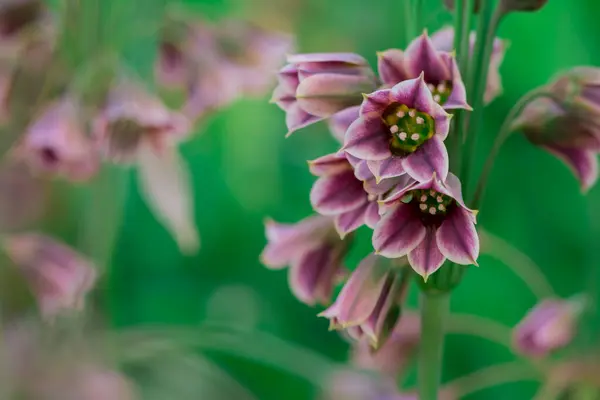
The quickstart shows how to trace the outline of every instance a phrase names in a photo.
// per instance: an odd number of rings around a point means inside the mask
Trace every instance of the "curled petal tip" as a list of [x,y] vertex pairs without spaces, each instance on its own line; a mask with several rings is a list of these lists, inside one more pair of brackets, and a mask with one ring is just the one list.
[[364,100],[368,99],[369,95],[370,94],[365,93],[361,93],[362,96]]
[[424,71],[420,71],[422,72],[420,73],[417,79],[419,79],[419,81],[423,83],[425,82],[424,79]]
[[479,265],[477,261],[478,260],[471,260],[472,264],[477,267],[479,267]]

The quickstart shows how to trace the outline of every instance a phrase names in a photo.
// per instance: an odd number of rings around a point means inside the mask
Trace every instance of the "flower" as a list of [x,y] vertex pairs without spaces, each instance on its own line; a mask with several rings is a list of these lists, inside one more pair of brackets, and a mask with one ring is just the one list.
[[190,126],[188,119],[181,114],[170,110],[157,98],[148,93],[140,86],[131,81],[117,83],[110,92],[104,108],[93,122],[93,136],[98,142],[104,156],[114,162],[129,162],[134,161],[140,148],[148,146],[160,154],[189,134]]
[[[485,103],[489,103],[499,96],[503,92],[501,77],[499,69],[504,59],[507,46],[506,41],[495,37],[493,47],[488,69],[486,87],[484,95],[484,99]],[[454,47],[454,28],[450,26],[437,30],[431,37],[431,41],[434,47],[441,51],[451,51]],[[470,55],[472,58],[476,39],[476,33],[472,31],[469,37],[470,47]]]
[[[370,182],[376,179],[367,168],[365,176],[361,176],[361,167],[358,168],[357,177],[353,166],[349,159],[353,156],[333,153],[309,162],[311,172],[320,178],[313,185],[310,196],[312,206],[320,214],[334,217],[335,228],[342,237],[365,224],[373,229],[379,220],[378,199],[400,182],[403,178],[386,179],[379,183]],[[353,159],[354,163],[359,163],[362,161]]]
[[40,20],[44,13],[44,5],[42,1],[38,0],[10,0],[6,1],[3,1],[0,7],[0,37],[7,37],[15,35],[26,28],[31,24]]
[[344,270],[342,262],[347,250],[347,243],[340,239],[334,228],[334,224],[332,218],[321,216],[311,216],[295,224],[284,224],[269,220],[264,223],[268,242],[261,255],[261,261],[270,269],[280,269],[288,265],[290,266],[289,279],[291,290],[300,301],[310,305],[317,303],[327,304],[330,300],[333,288],[336,283],[337,279]]
[[406,400],[398,391],[396,383],[393,379],[387,379],[348,369],[341,369],[334,372],[328,379],[328,383],[325,390],[318,398],[320,400]]
[[42,171],[53,174],[58,174],[77,181],[84,181],[93,177],[98,170],[100,165],[99,156],[93,144],[84,131],[83,123],[80,119],[81,111],[74,100],[69,98],[64,98],[49,104],[42,112],[29,126],[26,130],[21,150],[24,157],[35,171]]
[[396,49],[391,49],[378,54],[378,66],[379,74],[386,88],[390,88],[402,81],[415,78],[423,72],[425,81],[433,96],[434,100],[446,109],[472,109],[467,103],[465,87],[455,59],[448,50],[440,50],[435,48],[426,31],[420,36],[412,41],[404,52]]
[[513,346],[518,352],[531,357],[541,357],[546,355],[553,351],[564,347],[570,343],[574,336],[577,328],[576,324],[579,316],[583,310],[584,303],[579,298],[575,298],[570,300],[554,299],[548,299],[543,301],[530,310],[520,323],[513,329]]
[[432,94],[425,82],[423,73],[417,78],[401,82],[390,89],[382,89],[365,96],[360,111],[360,117],[349,126],[342,150],[359,159],[366,160],[371,171],[377,175],[382,170],[390,171],[388,177],[397,176],[407,173],[413,178],[420,181],[428,180],[434,172],[443,180],[448,174],[448,153],[443,142],[448,134],[450,123],[450,115],[438,104],[433,99]]
[[388,337],[400,314],[400,305],[406,292],[407,276],[402,268],[392,268],[387,260],[372,253],[361,261],[344,286],[333,304],[318,315],[330,319],[331,329],[348,329],[347,333],[355,339],[359,340],[366,336],[372,347],[378,347]]
[[376,89],[376,79],[374,74],[365,59],[354,53],[312,53],[288,56],[288,65],[281,69],[278,76],[279,84],[274,91],[272,100],[286,113],[286,124],[290,133],[331,116],[350,107],[361,105],[362,93],[367,93]]
[[600,151],[600,104],[595,97],[597,86],[593,83],[579,86],[578,93],[573,100],[569,100],[565,97],[574,95],[562,92],[572,89],[570,80],[567,89],[564,80],[559,78],[549,90],[556,94],[551,97],[539,97],[527,104],[520,116],[512,124],[512,129],[522,131],[530,142],[548,151],[566,163],[573,171],[580,182],[583,191],[587,191],[598,180],[598,165],[597,156]]
[[420,319],[419,314],[411,311],[407,312],[403,311],[401,316],[392,331],[390,335],[379,348],[373,349],[368,340],[360,340],[354,345],[353,358],[353,364],[364,369],[373,369],[393,378],[397,377],[400,373],[406,369],[415,355],[420,339]]
[[25,277],[38,302],[43,318],[51,319],[63,310],[80,310],[83,306],[84,298],[94,285],[96,278],[96,272],[89,260],[66,245],[47,236],[37,233],[24,233],[7,236],[3,241],[3,245],[9,257],[18,267]]
[[475,228],[476,220],[476,212],[466,207],[463,201],[459,180],[453,174],[449,174],[445,184],[433,176],[428,181],[420,183],[416,182],[388,196],[383,203],[383,215],[376,227],[373,236],[373,245],[378,254],[390,258],[396,258],[408,255],[408,260],[413,269],[425,279],[441,267],[446,259],[461,265],[475,264],[479,253],[479,239]]

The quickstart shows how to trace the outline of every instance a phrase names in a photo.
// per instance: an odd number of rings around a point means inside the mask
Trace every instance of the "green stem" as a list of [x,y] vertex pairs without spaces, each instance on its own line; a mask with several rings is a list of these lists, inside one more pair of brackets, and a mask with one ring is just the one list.
[[412,0],[412,17],[414,22],[414,28],[413,35],[411,39],[419,35],[424,28],[422,16],[422,0]]
[[421,295],[421,340],[418,363],[418,378],[419,400],[437,400],[437,395],[441,380],[444,340],[444,325],[446,317],[449,311],[450,293],[444,293],[435,295],[423,293]]
[[511,347],[510,339],[511,335],[511,328],[493,320],[475,315],[467,314],[451,314],[448,319],[446,325],[446,332],[449,334],[456,334],[469,335],[483,338],[508,348]]
[[456,398],[463,398],[468,395],[490,387],[498,386],[502,384],[526,381],[535,381],[542,378],[542,374],[538,371],[534,369],[528,364],[524,364],[520,361],[514,361],[488,367],[459,378],[448,384]]
[[492,148],[487,158],[478,181],[470,206],[477,210],[483,198],[484,192],[488,178],[497,156],[503,144],[510,136],[513,131],[512,126],[513,121],[517,118],[528,104],[535,99],[542,97],[548,97],[552,98],[553,94],[543,90],[534,90],[522,97],[513,107],[507,116],[502,125],[496,138]]
[[493,49],[493,44],[497,28],[503,15],[501,8],[495,8],[495,2],[491,1],[483,1],[480,20],[478,25],[474,55],[469,73],[469,78],[467,86],[468,94],[468,98],[472,102],[472,106],[474,110],[469,119],[468,125],[466,119],[462,124],[462,132],[466,135],[464,139],[466,148],[466,153],[462,167],[460,177],[462,181],[464,194],[468,196],[469,176],[471,171],[477,140],[477,136],[483,115],[485,89],[487,80],[488,68]]
[[405,41],[405,45],[408,45],[412,39],[417,35],[415,34],[416,28],[416,23],[413,19],[412,0],[403,0],[405,19],[404,17],[405,29],[405,34],[406,36]]

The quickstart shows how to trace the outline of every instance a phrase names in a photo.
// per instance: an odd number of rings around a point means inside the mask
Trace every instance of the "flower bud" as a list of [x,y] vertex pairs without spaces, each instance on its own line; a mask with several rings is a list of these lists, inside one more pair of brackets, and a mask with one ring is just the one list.
[[574,336],[576,331],[578,318],[583,309],[583,302],[579,299],[564,300],[558,299],[549,299],[543,301],[531,310],[515,328],[513,332],[513,345],[518,352],[531,357],[542,357],[557,349],[564,347],[570,343]]
[[362,94],[372,92],[376,87],[376,79],[373,72],[363,58],[355,54],[345,53],[328,53],[318,54],[296,54],[288,57],[288,65],[281,69],[279,75],[279,85],[274,91],[272,101],[287,113],[286,120],[287,126],[290,132],[294,131],[335,114],[347,108],[360,105],[362,101]]
[[531,12],[536,11],[542,8],[549,0],[501,0],[500,5],[499,5],[503,10],[506,13],[514,11],[518,11]]
[[73,309],[79,310],[83,307],[84,297],[93,286],[96,279],[96,273],[91,263],[82,256],[66,245],[41,234],[35,233],[14,234],[5,238],[3,245],[7,254],[22,272],[38,302],[42,316],[51,319],[63,310]]

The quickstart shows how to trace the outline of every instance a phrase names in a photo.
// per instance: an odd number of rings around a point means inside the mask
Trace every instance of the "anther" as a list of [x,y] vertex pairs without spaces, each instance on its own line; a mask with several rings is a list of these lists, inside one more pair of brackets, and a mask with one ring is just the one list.
[[440,83],[437,87],[437,91],[440,92],[444,92],[446,89],[446,85],[444,83]]
[[433,96],[434,101],[439,102],[441,99],[440,95],[438,94],[437,94]]
[[392,125],[390,128],[391,133],[397,133],[399,130],[398,126],[396,125]]
[[434,85],[430,83],[429,85],[428,83],[427,87],[429,88],[429,90],[433,92],[435,90],[435,86]]
[[416,123],[418,124],[422,124],[424,123],[424,119],[421,117],[417,117],[416,119]]
[[398,135],[399,139],[402,141],[406,140],[407,136],[407,133],[405,132],[400,132]]
[[430,193],[431,196],[435,196],[437,193],[435,190],[431,189],[429,193]]
[[409,116],[413,118],[416,116],[416,111],[414,110],[410,110],[409,112]]
[[443,212],[444,211],[446,210],[446,206],[445,208],[444,204],[439,204],[438,207],[439,210]]
[[427,210],[427,206],[428,208],[427,204],[420,204],[419,206],[422,211],[423,211]]
[[436,199],[438,203],[442,203],[443,201],[443,200],[442,196],[437,196],[437,197]]
[[405,113],[402,111],[398,111],[396,114],[397,117],[399,118],[403,118],[405,117]]
[[424,203],[426,202],[428,198],[427,195],[425,195],[425,194],[421,196],[420,199],[421,202]]
[[431,207],[430,209],[429,207],[429,212],[431,215],[435,215],[437,211],[435,207]]
[[411,139],[414,141],[418,140],[420,137],[421,136],[417,133],[415,133],[411,135]]

